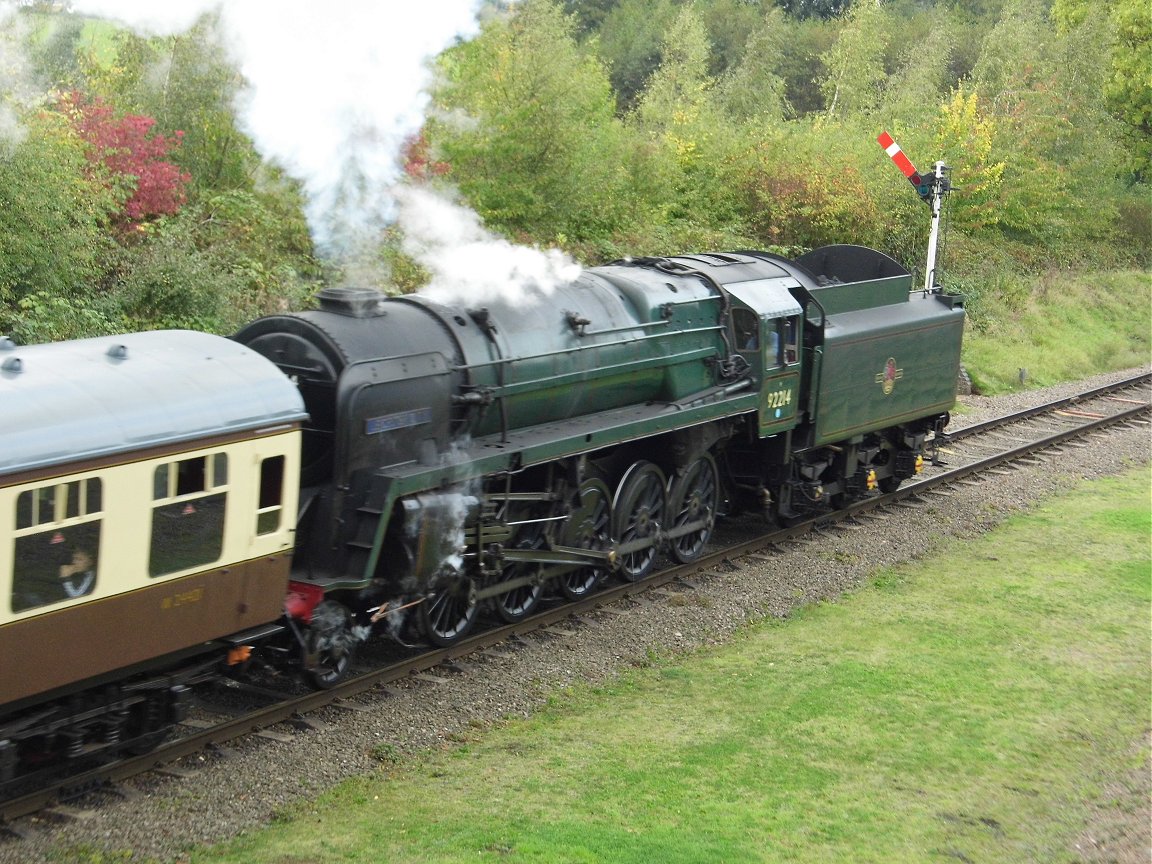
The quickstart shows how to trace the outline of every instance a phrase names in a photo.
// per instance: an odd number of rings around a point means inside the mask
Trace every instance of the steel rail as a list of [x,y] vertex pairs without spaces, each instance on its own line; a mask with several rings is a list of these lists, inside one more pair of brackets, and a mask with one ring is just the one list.
[[1071,396],[1058,399],[1030,408],[1021,410],[967,426],[944,434],[944,438],[954,441],[980,434],[1000,427],[1055,411],[1075,404],[1108,395],[1115,392],[1152,382],[1152,373],[1140,373],[1126,379],[1097,387]]

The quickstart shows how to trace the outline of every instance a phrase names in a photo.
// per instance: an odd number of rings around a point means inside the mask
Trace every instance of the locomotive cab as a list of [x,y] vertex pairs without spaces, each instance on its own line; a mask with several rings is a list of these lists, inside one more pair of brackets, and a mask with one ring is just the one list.
[[795,425],[799,400],[801,361],[798,338],[801,308],[789,290],[790,278],[774,278],[727,284],[726,289],[732,300],[731,316],[734,346],[750,367],[750,372],[760,389],[759,436],[768,437]]

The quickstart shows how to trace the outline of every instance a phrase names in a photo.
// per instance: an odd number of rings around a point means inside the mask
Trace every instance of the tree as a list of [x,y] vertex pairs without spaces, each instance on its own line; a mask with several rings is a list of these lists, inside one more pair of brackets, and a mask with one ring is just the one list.
[[964,193],[954,197],[949,203],[951,223],[958,230],[973,233],[999,226],[1004,219],[1004,188],[1006,165],[1001,154],[996,153],[997,121],[983,109],[976,93],[961,87],[953,92],[951,99],[940,108],[934,151],[938,159],[955,166],[952,181]]
[[788,42],[789,28],[783,12],[776,7],[768,10],[763,19],[748,38],[743,57],[720,81],[720,96],[726,111],[739,120],[757,119],[772,123],[781,121],[793,111],[786,97],[786,83],[781,73],[780,63]]
[[564,12],[575,20],[578,35],[584,36],[601,30],[605,19],[618,4],[620,0],[564,0],[563,5]]
[[779,248],[784,254],[794,254],[827,244],[848,242],[875,246],[885,251],[886,234],[876,197],[868,192],[864,173],[845,157],[857,133],[848,126],[820,126],[818,135],[811,134],[810,127],[798,124],[765,131],[754,150],[741,160],[736,188],[744,221],[755,245]]
[[784,37],[775,64],[785,83],[785,98],[796,118],[824,110],[825,104],[820,85],[827,75],[824,60],[828,55],[837,35],[836,22],[817,18],[798,20],[785,17],[781,22]]
[[774,0],[776,6],[780,7],[790,15],[799,18],[816,18],[829,19],[834,18],[842,14],[852,6],[852,0]]
[[1106,94],[1114,111],[1129,127],[1134,138],[1135,167],[1138,177],[1146,181],[1152,176],[1152,87],[1148,86],[1152,78],[1152,19],[1146,3],[1141,0],[1116,0],[1113,14],[1118,42]]
[[973,71],[976,91],[989,106],[997,121],[996,152],[1008,166],[1000,204],[1000,228],[1010,242],[1020,243],[1021,253],[1046,262],[1074,263],[1093,253],[1092,246],[1107,245],[1116,228],[1119,179],[1128,169],[1120,131],[1103,98],[1114,37],[1107,19],[1093,14],[1060,31],[1048,17],[1042,0],[1016,0],[1006,6]]
[[697,1],[696,9],[707,30],[711,51],[709,62],[709,72],[713,75],[720,75],[735,66],[745,54],[750,36],[758,29],[766,14],[758,0],[711,0],[704,2]]
[[152,110],[163,128],[188,131],[176,160],[192,175],[196,193],[209,195],[224,190],[254,191],[254,179],[262,174],[262,161],[251,140],[238,126],[234,107],[244,81],[222,44],[215,17],[206,16],[187,32],[168,40],[163,76],[153,76],[153,91],[150,95]]
[[57,87],[65,89],[75,89],[83,85],[84,77],[81,62],[81,40],[84,29],[84,20],[78,16],[64,15],[45,16],[44,32],[41,38],[28,46],[28,55],[39,77]]
[[[52,112],[36,112],[21,118],[27,134],[0,162],[0,330],[24,341],[92,334],[110,328],[80,313],[104,287],[113,246],[105,229],[117,205],[111,192],[101,184],[87,179],[85,149],[62,116]],[[38,329],[33,320],[46,317],[36,311],[45,307],[43,298],[59,305],[51,315],[60,325]]]
[[89,162],[99,168],[92,175],[106,182],[122,203],[116,220],[126,229],[134,229],[153,217],[175,214],[186,199],[185,187],[191,177],[165,158],[179,144],[183,133],[177,132],[171,139],[154,133],[155,119],[140,115],[128,115],[117,117],[112,107],[100,100],[90,100],[74,92],[61,98],[58,107],[69,118],[80,137],[87,143]]
[[684,245],[725,242],[723,238],[736,238],[742,233],[729,175],[735,153],[740,147],[738,129],[721,113],[715,91],[715,80],[708,73],[710,45],[704,23],[692,5],[684,5],[663,38],[660,67],[651,76],[629,121],[644,139],[650,142],[659,155],[658,160],[663,167],[665,212]]
[[479,37],[450,51],[440,60],[445,80],[434,95],[439,110],[427,130],[430,160],[447,162],[451,178],[491,228],[549,244],[560,240],[577,243],[629,230],[637,207],[644,207],[642,197],[630,193],[634,161],[621,123],[614,117],[615,103],[603,64],[576,44],[573,21],[551,0],[523,0],[508,17],[488,21]]
[[1085,0],[1054,0],[1052,14],[1061,33],[1068,33],[1104,19],[1115,38],[1108,63],[1102,65],[1108,70],[1102,88],[1109,110],[1126,125],[1132,152],[1132,168],[1138,178],[1147,179],[1152,168],[1152,85],[1152,15],[1145,0],[1108,0],[1102,3]]
[[951,12],[942,9],[936,16],[938,25],[928,30],[924,36],[905,43],[903,55],[899,57],[895,70],[886,78],[879,108],[886,117],[899,117],[911,122],[928,120],[936,107],[945,99],[953,82],[951,66],[955,40]]
[[615,91],[619,107],[623,110],[633,107],[646,82],[661,61],[661,46],[664,35],[676,15],[677,8],[673,0],[622,0],[605,18],[597,39],[597,50],[608,66],[612,86]]
[[689,125],[698,118],[708,103],[707,93],[714,83],[708,70],[711,47],[703,22],[692,5],[684,5],[664,35],[659,66],[647,82],[636,109],[636,116],[648,130],[670,134],[679,151],[684,151],[684,143],[675,141],[675,127]]
[[833,47],[822,59],[827,73],[821,84],[828,116],[843,117],[852,113],[864,113],[874,108],[879,98],[885,78],[883,58],[892,27],[879,2],[867,0],[854,5],[844,20],[844,25]]

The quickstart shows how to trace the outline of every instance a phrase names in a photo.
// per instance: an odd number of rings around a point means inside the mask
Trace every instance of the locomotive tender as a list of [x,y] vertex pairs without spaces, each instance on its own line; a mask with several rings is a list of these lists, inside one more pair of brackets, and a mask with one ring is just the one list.
[[[875,489],[890,490],[919,471],[931,433],[942,431],[955,398],[964,316],[962,298],[938,291],[913,291],[911,274],[891,258],[864,247],[832,245],[792,261],[757,251],[629,260],[595,268],[518,308],[497,300],[455,309],[418,295],[388,298],[375,291],[326,289],[317,310],[262,318],[227,340],[201,334],[156,333],[0,350],[0,399],[7,416],[0,443],[0,786],[37,762],[143,742],[180,716],[189,688],[212,662],[243,663],[252,644],[294,654],[316,686],[332,686],[347,672],[356,644],[377,630],[446,646],[464,636],[484,607],[509,622],[527,616],[548,592],[578,599],[611,572],[635,581],[648,573],[662,551],[685,563],[702,554],[719,514],[751,509],[783,521],[846,505]],[[65,585],[90,561],[92,578],[79,594]]]

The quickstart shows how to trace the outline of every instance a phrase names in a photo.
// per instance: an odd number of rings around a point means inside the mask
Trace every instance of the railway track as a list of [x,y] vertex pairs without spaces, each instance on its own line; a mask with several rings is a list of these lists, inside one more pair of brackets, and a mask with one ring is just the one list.
[[70,817],[69,802],[98,789],[116,794],[117,782],[151,771],[180,773],[173,765],[182,758],[250,734],[277,735],[269,728],[283,722],[320,726],[311,716],[325,706],[354,708],[352,698],[414,675],[440,679],[434,672],[467,655],[490,651],[516,637],[533,632],[565,634],[564,623],[633,595],[659,590],[677,582],[686,588],[695,573],[718,569],[727,562],[754,555],[827,526],[860,518],[887,508],[914,506],[931,495],[946,494],[950,484],[994,483],[1000,471],[1011,471],[1015,465],[1060,457],[1092,444],[1092,436],[1103,435],[1111,425],[1140,423],[1147,426],[1152,376],[1145,375],[960,429],[939,443],[940,461],[917,480],[890,494],[861,501],[842,511],[825,514],[801,523],[725,544],[690,564],[661,570],[641,582],[612,585],[581,601],[553,607],[523,621],[489,629],[446,649],[413,652],[373,669],[366,669],[338,688],[320,693],[221,682],[200,704],[202,715],[180,729],[180,736],[147,754],[96,767],[0,804],[0,830],[19,833],[12,820],[33,813],[48,813],[61,819]]

